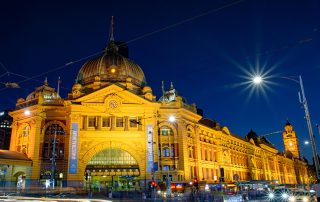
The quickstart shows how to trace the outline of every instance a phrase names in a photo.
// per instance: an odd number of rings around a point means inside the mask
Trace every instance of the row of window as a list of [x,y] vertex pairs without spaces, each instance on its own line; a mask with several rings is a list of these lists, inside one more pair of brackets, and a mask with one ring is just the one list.
[[174,133],[172,129],[166,126],[164,126],[160,128],[160,135],[165,136],[169,136],[167,135],[173,136]]
[[243,166],[248,167],[248,159],[246,155],[240,154],[236,154],[232,153],[230,157],[231,157],[231,164]]
[[201,160],[210,161],[217,162],[217,158],[218,156],[215,148],[211,148],[203,147],[203,144],[201,147]]
[[[87,118],[83,118],[84,122],[83,123],[85,129],[85,127],[94,128],[99,128],[97,127],[107,128],[112,127],[113,118],[115,121],[115,127],[121,128],[125,127],[126,122],[126,118],[124,117],[119,117],[105,116],[99,117],[101,116],[88,116]],[[137,128],[138,125],[141,121],[141,119],[136,117],[128,117],[128,126],[131,128]]]

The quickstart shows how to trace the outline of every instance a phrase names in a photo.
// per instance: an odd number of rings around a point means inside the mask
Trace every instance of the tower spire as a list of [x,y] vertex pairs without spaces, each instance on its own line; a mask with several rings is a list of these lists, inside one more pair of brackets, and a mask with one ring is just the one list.
[[173,90],[174,89],[173,82],[171,82],[170,89],[171,90]]
[[162,91],[163,97],[165,93],[164,86],[164,81],[162,81]]
[[57,97],[59,98],[60,97],[59,92],[60,94],[60,84],[61,82],[60,77],[59,75],[58,80],[57,85],[58,83],[57,88]]
[[110,40],[109,38],[110,42],[112,42],[114,41],[114,16],[111,17],[110,32]]
[[48,86],[48,82],[47,77],[45,77],[44,84],[46,86]]

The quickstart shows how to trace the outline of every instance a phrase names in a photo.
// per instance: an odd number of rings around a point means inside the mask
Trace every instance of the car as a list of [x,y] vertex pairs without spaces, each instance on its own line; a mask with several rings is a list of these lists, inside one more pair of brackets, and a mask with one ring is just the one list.
[[292,202],[300,202],[298,201],[305,202],[316,201],[314,197],[315,196],[312,196],[310,192],[306,190],[302,189],[299,189],[295,190],[291,190],[291,195],[289,197],[289,201]]
[[270,191],[267,195],[268,200],[271,201],[282,201],[284,202],[289,201],[289,197],[293,194],[292,193],[289,189],[283,188],[279,188],[281,189],[275,189],[274,191]]

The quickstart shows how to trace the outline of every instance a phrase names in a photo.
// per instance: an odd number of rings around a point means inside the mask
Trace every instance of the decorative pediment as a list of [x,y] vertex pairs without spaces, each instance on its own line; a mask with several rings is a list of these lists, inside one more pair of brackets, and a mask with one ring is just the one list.
[[126,106],[135,105],[143,106],[143,107],[147,106],[151,106],[158,105],[158,103],[153,102],[146,99],[122,87],[114,84],[98,90],[77,99],[73,100],[73,102],[81,103],[82,106],[85,106],[99,112],[108,113],[121,112]]

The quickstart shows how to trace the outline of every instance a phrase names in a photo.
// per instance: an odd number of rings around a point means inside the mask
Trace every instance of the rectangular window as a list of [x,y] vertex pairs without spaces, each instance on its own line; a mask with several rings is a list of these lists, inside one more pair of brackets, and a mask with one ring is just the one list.
[[136,117],[130,117],[129,119],[130,127],[132,128],[136,128],[138,124],[138,121]]
[[95,127],[96,125],[96,117],[88,117],[88,127]]
[[102,117],[102,127],[110,127],[110,117]]
[[173,133],[172,129],[168,128],[162,128],[160,129],[161,133],[160,131],[161,135],[165,136],[169,135],[173,135]]
[[169,171],[170,170],[170,166],[168,165],[164,165],[163,168],[164,171]]
[[123,117],[117,117],[116,120],[116,127],[124,127],[124,122]]
[[171,155],[174,156],[175,156],[175,151],[174,144],[171,144]]

